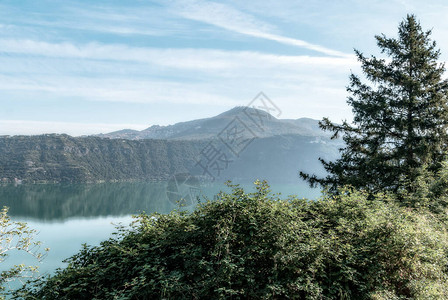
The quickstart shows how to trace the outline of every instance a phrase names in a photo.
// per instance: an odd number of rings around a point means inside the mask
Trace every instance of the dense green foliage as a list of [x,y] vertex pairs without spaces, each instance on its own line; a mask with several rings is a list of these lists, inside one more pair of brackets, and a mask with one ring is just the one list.
[[448,105],[447,101],[448,81],[442,78],[445,70],[444,65],[438,62],[440,53],[435,44],[430,38],[431,31],[423,31],[415,16],[409,14],[398,28],[398,38],[388,38],[384,35],[376,36],[377,43],[382,52],[389,58],[366,57],[360,51],[355,51],[365,76],[371,84],[364,83],[361,78],[353,74],[350,77],[348,104],[352,107],[354,115],[353,126],[346,121],[341,125],[333,124],[326,118],[320,124],[323,129],[332,131],[336,138],[341,132],[346,145],[342,150],[341,158],[333,162],[321,160],[325,168],[331,174],[324,178],[301,173],[302,177],[308,180],[313,185],[318,184],[331,187],[334,191],[338,186],[349,185],[375,193],[379,191],[405,192],[414,192],[415,182],[418,177],[437,174],[442,167],[442,163],[446,157],[448,142]]
[[376,200],[368,200],[366,194],[342,189],[338,196],[326,196],[317,202],[294,198],[281,200],[269,193],[267,184],[257,183],[256,192],[247,193],[236,185],[231,194],[221,193],[218,201],[205,203],[192,213],[176,212],[166,215],[140,215],[129,229],[121,228],[118,237],[103,242],[97,247],[87,247],[68,260],[68,267],[59,271],[53,276],[21,290],[17,297],[29,299],[282,299],[448,299],[448,279],[446,271],[448,266],[448,236],[445,228],[433,215],[398,206],[386,196],[378,195]]

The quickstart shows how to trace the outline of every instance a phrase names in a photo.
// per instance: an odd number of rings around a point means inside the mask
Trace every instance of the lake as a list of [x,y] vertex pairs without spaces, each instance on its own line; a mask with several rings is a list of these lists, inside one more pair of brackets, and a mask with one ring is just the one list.
[[[132,216],[142,212],[151,213],[155,212],[167,213],[177,208],[192,210],[197,203],[206,199],[211,199],[220,191],[230,192],[230,188],[226,187],[223,183],[204,183],[191,182],[184,178],[177,178],[177,180],[165,182],[100,183],[96,184],[68,184],[10,185],[0,186],[0,206],[9,206],[9,214],[13,220],[26,222],[30,228],[36,229],[38,233],[36,240],[42,241],[42,248],[50,248],[48,255],[39,266],[40,273],[52,273],[57,268],[66,266],[62,261],[79,251],[83,243],[97,245],[102,241],[110,237],[115,230],[115,224],[128,225],[132,220]],[[306,198],[313,199],[317,198],[320,194],[319,190],[309,188],[306,184],[274,184],[270,186],[273,193],[281,193],[283,198],[293,194]],[[11,252],[9,258],[0,267],[0,272],[15,264],[22,263],[29,265],[36,265],[36,260],[26,255]],[[254,184],[241,184],[247,192],[254,191]]]

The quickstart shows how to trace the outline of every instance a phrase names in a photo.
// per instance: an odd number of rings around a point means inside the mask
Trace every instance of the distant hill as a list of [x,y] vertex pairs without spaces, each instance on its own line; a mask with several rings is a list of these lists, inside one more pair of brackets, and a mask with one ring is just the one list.
[[172,125],[164,126],[154,125],[141,131],[126,129],[105,134],[100,134],[96,136],[107,138],[120,138],[136,140],[145,139],[193,140],[210,139],[216,138],[223,129],[236,118],[247,126],[252,133],[246,132],[244,138],[251,138],[253,132],[260,138],[282,135],[321,136],[328,136],[328,134],[322,131],[318,126],[318,121],[307,118],[303,118],[295,120],[287,119],[278,119],[262,110],[246,107],[236,107],[214,117],[201,119],[178,123]]
[[263,111],[244,107],[237,107],[214,117],[175,124],[168,126],[153,126],[141,131],[125,130],[90,137],[73,137],[66,135],[50,134],[35,136],[0,136],[0,180],[4,182],[79,182],[167,180],[175,174],[183,173],[214,180],[252,181],[256,179],[266,179],[272,182],[299,182],[298,170],[323,175],[324,171],[318,160],[319,156],[331,161],[338,157],[338,150],[342,145],[341,140],[330,140],[329,136],[321,131],[316,120],[305,118],[294,120],[277,119]]
[[[0,181],[7,183],[15,182],[32,183],[63,182],[136,181],[166,180],[178,173],[187,173],[200,176],[208,175],[205,168],[201,168],[200,161],[204,166],[212,153],[205,149],[210,149],[209,140],[200,140],[178,141],[145,139],[145,140],[107,139],[96,137],[72,137],[65,135],[43,135],[39,136],[24,136],[0,137]],[[215,156],[215,162],[210,162],[207,169],[213,179],[220,180],[252,181],[256,179],[266,179],[272,182],[299,182],[298,171],[301,170],[320,174],[324,173],[317,158],[322,157],[332,160],[338,156],[337,149],[341,144],[325,138],[292,135],[287,135],[255,139],[238,155],[234,155],[224,146],[217,143],[218,150],[225,156]]]
[[196,142],[156,140],[150,140],[136,141],[120,139],[106,139],[95,137],[73,137],[66,135],[50,134],[35,136],[24,136],[0,137],[0,180],[7,182],[14,182],[16,177],[19,181],[31,183],[40,182],[88,182],[111,181],[146,180],[166,180],[174,173],[179,172],[186,172],[194,166],[196,157],[201,148],[205,146],[206,142]]

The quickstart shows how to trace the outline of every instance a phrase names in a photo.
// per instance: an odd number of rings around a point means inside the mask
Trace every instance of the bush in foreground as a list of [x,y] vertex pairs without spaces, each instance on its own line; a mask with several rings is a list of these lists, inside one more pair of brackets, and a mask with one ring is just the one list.
[[282,201],[269,193],[266,183],[256,183],[256,192],[248,193],[235,185],[231,194],[221,193],[218,201],[202,204],[193,213],[175,212],[168,215],[155,214],[138,216],[130,228],[120,228],[118,237],[103,242],[99,247],[86,247],[68,260],[70,266],[59,271],[53,276],[22,289],[16,297],[28,299],[287,299],[448,299],[447,261],[448,237],[444,227],[432,215],[400,207],[385,196],[378,195],[375,200],[367,200],[367,195],[358,192],[341,190],[339,196],[326,196],[317,202],[291,197]]
[[9,258],[9,254],[18,252],[27,253],[32,256],[38,261],[41,261],[46,255],[48,248],[44,249],[44,251],[40,251],[41,242],[34,240],[36,234],[36,230],[29,228],[26,223],[20,222],[12,221],[8,214],[8,207],[3,207],[0,211],[0,300],[6,299],[9,294],[11,283],[17,280],[21,281],[33,277],[37,271],[38,267],[34,266],[26,266],[23,264],[11,266],[10,268],[4,266],[5,261]]

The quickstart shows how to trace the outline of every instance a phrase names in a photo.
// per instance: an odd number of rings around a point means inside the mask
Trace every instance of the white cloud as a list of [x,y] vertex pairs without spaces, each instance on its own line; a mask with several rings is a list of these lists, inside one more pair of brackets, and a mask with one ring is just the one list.
[[221,3],[193,0],[178,1],[174,1],[174,6],[175,12],[184,17],[193,20],[199,21],[242,34],[290,45],[301,47],[327,55],[345,57],[351,57],[352,55],[307,42],[303,40],[287,37],[273,33],[274,29],[272,26],[256,19],[252,16],[242,12],[227,5]]
[[[133,47],[118,44],[114,45],[97,43],[92,43],[81,45],[77,45],[69,43],[52,43],[30,40],[10,40],[2,39],[0,43],[2,45],[1,52],[25,54],[31,56],[40,56],[58,58],[72,58],[102,60],[126,61],[157,64],[179,68],[191,68],[189,67],[211,69],[228,67],[218,59],[226,51],[221,51],[194,49],[157,49]],[[204,64],[204,60],[201,55],[207,52],[207,65]]]
[[63,27],[88,31],[93,31],[105,33],[111,33],[119,35],[132,35],[155,36],[161,36],[166,34],[166,30],[153,30],[145,28],[141,28],[121,25],[122,26],[104,25],[92,24],[88,25],[84,24],[60,23],[58,23],[58,26]]
[[114,61],[126,61],[153,64],[180,69],[199,69],[208,70],[231,69],[254,62],[254,66],[264,63],[282,66],[294,64],[307,65],[338,66],[353,66],[357,64],[354,56],[344,57],[295,56],[267,54],[258,52],[244,51],[230,51],[207,49],[187,49],[183,48],[177,49],[171,48],[161,49],[155,48],[133,47],[117,44],[110,44],[92,43],[75,45],[71,43],[49,43],[40,41],[26,40],[0,39],[0,43],[2,46],[0,53],[9,53],[22,54],[30,56],[39,56],[55,58],[67,58],[88,59],[105,61],[109,60]]
[[32,94],[34,98],[40,99],[57,98],[62,102],[65,98],[86,99],[93,101],[104,101],[128,103],[179,103],[202,104],[214,103],[218,105],[238,105],[237,100],[233,99],[227,95],[217,92],[207,84],[195,83],[185,83],[164,81],[146,80],[136,80],[108,78],[87,78],[81,77],[47,76],[33,79],[25,78],[18,78],[7,76],[0,76],[0,91],[16,94],[19,93]]
[[[23,41],[7,40],[0,40],[6,53],[14,53],[13,57],[0,55],[0,62],[4,73],[0,75],[0,94],[17,96],[23,99],[32,95],[33,99],[56,99],[62,102],[66,99],[88,99],[92,101],[107,101],[127,103],[185,103],[219,106],[224,110],[237,105],[245,105],[258,91],[264,91],[287,108],[291,118],[298,112],[303,116],[316,116],[331,106],[345,106],[345,87],[350,69],[358,69],[358,64],[354,58],[337,57],[299,56],[278,55],[246,51],[229,51],[206,49],[169,49],[141,48],[122,45],[110,45],[95,43],[77,45],[66,43],[49,43],[27,40]],[[332,109],[332,113],[340,119],[338,109]],[[293,97],[295,104],[291,106],[289,102]],[[319,109],[312,111],[317,105]]]

